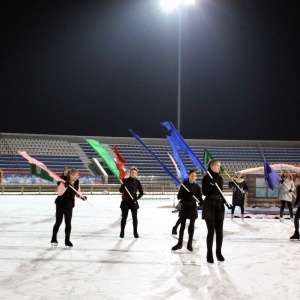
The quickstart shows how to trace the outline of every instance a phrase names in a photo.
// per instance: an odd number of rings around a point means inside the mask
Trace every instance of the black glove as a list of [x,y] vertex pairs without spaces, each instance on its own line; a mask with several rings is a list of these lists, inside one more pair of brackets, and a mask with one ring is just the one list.
[[216,183],[214,179],[212,178],[210,181],[211,186],[212,185],[216,185],[214,184]]
[[282,179],[280,181],[282,185],[284,183],[284,179]]
[[233,208],[232,207],[232,205],[226,202],[225,203],[226,207],[229,209]]
[[70,187],[69,186],[69,182],[65,181],[67,182],[64,182],[65,189],[66,188]]
[[203,206],[203,200],[200,198],[198,202],[199,206]]
[[289,189],[289,192],[292,193],[292,191],[293,190]]
[[87,197],[85,196],[81,196],[81,199],[84,201],[88,200],[87,199]]

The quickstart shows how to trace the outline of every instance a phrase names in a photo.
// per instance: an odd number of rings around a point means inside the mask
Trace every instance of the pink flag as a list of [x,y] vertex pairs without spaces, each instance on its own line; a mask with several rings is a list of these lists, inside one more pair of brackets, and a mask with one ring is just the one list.
[[31,173],[38,175],[40,177],[50,181],[57,180],[55,181],[65,182],[63,179],[56,174],[50,170],[41,162],[31,157],[24,151],[18,151],[18,153],[22,156],[29,162],[30,166]]

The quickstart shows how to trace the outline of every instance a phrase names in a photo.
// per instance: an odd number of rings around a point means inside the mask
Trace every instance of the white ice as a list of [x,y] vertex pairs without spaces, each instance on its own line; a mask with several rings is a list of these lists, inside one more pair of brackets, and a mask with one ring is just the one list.
[[182,249],[173,253],[170,248],[177,243],[177,238],[171,235],[171,230],[177,219],[177,214],[172,213],[172,208],[162,207],[173,205],[173,199],[141,200],[138,214],[140,239],[134,239],[132,232],[132,221],[129,215],[124,239],[119,238],[120,222],[120,195],[88,195],[89,202],[94,206],[77,199],[73,214],[71,242],[75,245],[70,251],[64,247],[64,224],[61,225],[58,237],[59,244],[57,248],[51,248],[50,243],[51,234],[55,219],[54,195],[0,195],[0,218],[0,299],[167,299],[298,299],[300,295],[300,243],[290,242],[289,237],[294,231],[293,223],[289,220],[282,223],[275,219],[234,219],[225,218],[223,252],[226,262],[209,265],[206,261],[206,226],[200,215],[196,222],[194,251],[190,252],[186,249],[187,229],[184,237],[185,243]]

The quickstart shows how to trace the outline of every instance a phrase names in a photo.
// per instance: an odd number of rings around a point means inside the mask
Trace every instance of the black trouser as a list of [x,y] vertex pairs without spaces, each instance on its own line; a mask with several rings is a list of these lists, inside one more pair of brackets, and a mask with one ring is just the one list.
[[121,206],[122,215],[121,224],[121,232],[125,232],[124,231],[126,225],[126,221],[128,216],[128,211],[131,210],[132,217],[133,221],[133,225],[134,233],[137,233],[137,227],[138,223],[137,214],[137,210],[138,208],[137,203],[123,203]]
[[280,211],[280,215],[281,219],[283,216],[283,212],[285,207],[285,203],[289,204],[288,205],[289,210],[291,219],[293,217],[293,213],[292,204],[290,201],[280,200],[282,205]]
[[244,214],[244,206],[242,205],[233,205],[232,207],[231,214],[234,214],[235,208],[236,206],[240,206],[241,208],[241,214]]
[[[181,223],[179,234],[179,243],[182,243],[183,241],[184,232],[186,224],[186,218],[181,218],[180,216],[180,225]],[[190,222],[188,228],[189,237],[189,241],[192,241],[194,232],[195,219],[190,219]]]
[[181,223],[181,218],[179,217],[174,227],[177,229],[177,228]]
[[214,235],[215,230],[216,232],[216,250],[221,250],[222,246],[223,238],[223,224],[224,220],[218,219],[213,220],[211,219],[205,219],[208,231],[206,242],[207,242],[207,250],[212,250]]
[[72,226],[71,225],[72,215],[73,209],[63,209],[56,205],[56,222],[53,228],[53,238],[57,239],[56,238],[57,234],[59,230],[59,228],[62,222],[64,216],[65,224],[65,235],[66,240],[69,240]]
[[295,214],[294,224],[295,226],[295,230],[298,231],[299,231],[299,225],[300,211],[300,206],[299,206]]

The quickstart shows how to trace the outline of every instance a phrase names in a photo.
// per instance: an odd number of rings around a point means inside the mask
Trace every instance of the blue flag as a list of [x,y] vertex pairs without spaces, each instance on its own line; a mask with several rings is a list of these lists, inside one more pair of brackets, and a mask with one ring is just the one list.
[[172,174],[172,173],[162,162],[156,155],[156,154],[151,151],[144,143],[139,136],[134,133],[130,128],[129,131],[143,146],[157,161],[162,167],[167,174],[172,178],[175,184],[176,185],[180,185],[181,183],[179,179],[177,179],[177,177]]
[[207,170],[206,168],[198,158],[196,155],[177,130],[172,123],[173,122],[162,122],[161,124],[167,128],[167,129],[170,133],[173,140],[173,141],[177,147],[177,149],[184,152],[188,155],[195,166],[206,172]]
[[265,183],[270,189],[274,190],[275,188],[278,184],[280,180],[280,178],[279,176],[273,168],[271,167],[270,166],[266,160],[264,158],[264,171]]
[[188,178],[188,173],[185,165],[180,154],[177,149],[173,141],[171,136],[166,136],[172,149],[173,155],[175,159],[179,166],[180,172],[180,180],[187,180]]

